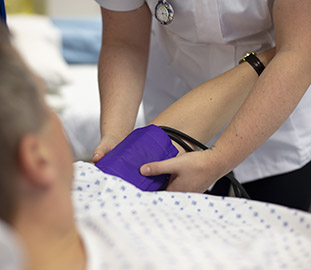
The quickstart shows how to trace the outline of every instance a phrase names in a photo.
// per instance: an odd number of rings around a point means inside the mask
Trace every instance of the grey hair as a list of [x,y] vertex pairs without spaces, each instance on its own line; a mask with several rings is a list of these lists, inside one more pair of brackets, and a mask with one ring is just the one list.
[[39,131],[47,117],[47,110],[43,99],[40,93],[40,85],[39,81],[31,72],[24,63],[22,59],[11,45],[8,30],[2,25],[0,25],[0,218],[10,223],[14,218],[17,196],[18,149],[19,143],[22,137],[28,133]]

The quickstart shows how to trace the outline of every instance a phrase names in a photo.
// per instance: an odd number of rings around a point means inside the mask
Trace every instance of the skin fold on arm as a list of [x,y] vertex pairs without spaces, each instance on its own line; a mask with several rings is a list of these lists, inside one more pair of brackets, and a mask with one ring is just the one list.
[[310,49],[311,39],[311,1],[307,0],[298,1],[290,0],[275,0],[273,10],[276,39],[276,54],[269,64],[255,83],[246,99],[226,129],[214,145],[212,149],[202,152],[188,153],[179,157],[162,162],[158,162],[143,166],[140,171],[145,175],[155,175],[165,173],[171,174],[171,182],[167,190],[202,192],[221,177],[233,169],[262,144],[277,130],[294,110],[310,85],[311,53]]

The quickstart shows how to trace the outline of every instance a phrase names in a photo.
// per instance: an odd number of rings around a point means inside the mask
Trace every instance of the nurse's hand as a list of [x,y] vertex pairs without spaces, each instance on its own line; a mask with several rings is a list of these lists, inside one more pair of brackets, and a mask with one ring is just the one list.
[[223,167],[220,162],[218,162],[214,154],[214,150],[210,149],[202,152],[191,152],[174,158],[159,162],[155,162],[143,165],[141,168],[141,174],[145,176],[150,176],[164,174],[171,174],[170,182],[167,189],[169,191],[196,192],[203,193],[217,180],[226,174]]
[[106,154],[113,149],[116,145],[120,143],[121,139],[118,138],[113,136],[104,136],[101,140],[97,147],[95,149],[93,153],[93,161],[94,163],[98,161]]

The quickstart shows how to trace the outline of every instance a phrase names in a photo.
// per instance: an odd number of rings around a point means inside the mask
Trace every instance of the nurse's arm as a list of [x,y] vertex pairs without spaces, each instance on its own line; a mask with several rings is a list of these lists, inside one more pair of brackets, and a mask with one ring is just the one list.
[[277,53],[258,79],[247,98],[226,129],[211,149],[203,152],[189,153],[176,158],[161,162],[157,162],[144,166],[141,170],[144,175],[154,175],[166,173],[171,174],[173,180],[167,190],[192,191],[202,192],[214,182],[233,169],[262,144],[277,130],[293,111],[305,93],[310,84],[311,54],[310,46],[311,42],[311,0],[306,0],[274,0],[273,14],[275,26]]
[[[251,67],[249,63],[245,62],[214,78],[204,83],[186,94],[160,114],[149,124],[168,126],[182,131],[203,143],[206,143],[221,131],[232,118],[246,98],[258,78],[256,71]],[[275,49],[271,49],[258,55],[258,57],[265,66],[271,61],[275,53]],[[180,147],[179,151],[183,151]]]
[[298,2],[294,0],[276,0],[274,3],[273,14],[276,38],[276,54],[255,84],[251,92],[226,130],[215,144],[213,151],[218,160],[222,160],[219,172],[220,177],[234,168],[270,137],[284,122],[294,110],[307,90],[311,80],[310,76],[311,72],[311,52],[310,48],[311,40],[311,0],[302,0]]
[[100,93],[101,109],[101,118],[100,122],[102,141],[94,152],[95,157],[94,161],[99,160],[103,154],[107,152],[131,132],[134,127],[137,114],[143,91],[148,60],[151,22],[151,14],[148,7],[145,3],[143,6],[135,10],[127,12],[117,12],[108,10],[101,8],[103,29],[102,34],[102,45],[99,58],[98,69],[98,77]]

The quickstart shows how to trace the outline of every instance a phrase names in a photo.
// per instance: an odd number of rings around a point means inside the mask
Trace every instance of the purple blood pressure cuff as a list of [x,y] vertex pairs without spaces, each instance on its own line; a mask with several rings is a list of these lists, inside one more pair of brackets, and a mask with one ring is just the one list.
[[174,157],[178,154],[178,150],[172,143],[168,136],[160,127],[153,125],[149,125],[149,126],[137,129],[131,133],[118,145],[95,164],[95,166],[105,173],[119,177],[132,184],[144,191],[154,191],[163,189],[166,185],[169,179],[169,175],[162,175],[147,177],[140,174],[140,167],[146,163],[165,160]]

